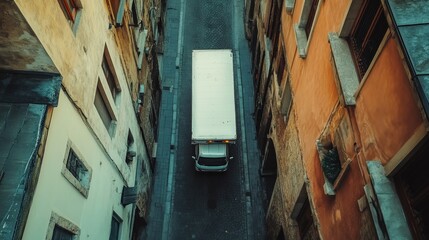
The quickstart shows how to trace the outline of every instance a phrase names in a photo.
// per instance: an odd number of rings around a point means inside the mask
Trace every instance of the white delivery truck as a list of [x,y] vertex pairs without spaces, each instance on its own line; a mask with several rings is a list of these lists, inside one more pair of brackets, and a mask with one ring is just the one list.
[[235,109],[234,86],[233,57],[232,50],[228,49],[223,50],[193,50],[192,55],[192,143],[195,147],[194,151],[195,169],[198,171],[227,171],[229,160],[232,159],[230,148],[231,144],[235,144],[237,138]]

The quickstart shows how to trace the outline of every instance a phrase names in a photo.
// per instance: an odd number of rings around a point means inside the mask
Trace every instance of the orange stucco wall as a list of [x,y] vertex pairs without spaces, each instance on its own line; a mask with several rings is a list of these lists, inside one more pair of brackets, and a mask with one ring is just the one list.
[[356,110],[356,116],[362,142],[362,149],[366,159],[369,160],[376,159],[381,160],[383,164],[386,164],[412,135],[417,127],[422,123],[422,117],[414,96],[408,79],[399,55],[396,44],[394,39],[390,38],[387,43],[362,88],[357,99]]
[[[331,52],[327,36],[329,32],[339,32],[351,1],[321,1],[319,11],[310,41],[306,59],[301,59],[297,53],[297,47],[293,25],[299,22],[303,1],[297,1],[292,16],[283,11],[282,18],[282,35],[285,45],[287,58],[290,69],[291,82],[294,99],[294,108],[300,144],[305,170],[309,179],[310,189],[313,202],[321,236],[327,239],[342,239],[346,238],[357,239],[373,234],[370,217],[368,211],[361,213],[356,200],[364,196],[363,187],[365,183],[361,173],[360,167],[356,159],[351,163],[350,168],[335,196],[326,196],[323,190],[324,179],[315,144],[339,98],[334,76],[331,60]],[[367,160],[379,159],[386,163],[409,138],[422,121],[422,117],[399,55],[397,46],[394,40],[390,39],[379,56],[366,81],[362,83],[355,110],[356,120],[359,132],[356,136],[361,136],[363,157]]]

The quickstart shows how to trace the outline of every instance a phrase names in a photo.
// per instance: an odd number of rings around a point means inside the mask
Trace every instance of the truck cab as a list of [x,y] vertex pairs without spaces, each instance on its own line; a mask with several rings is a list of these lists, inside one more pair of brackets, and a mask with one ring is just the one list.
[[195,156],[191,157],[195,160],[195,167],[196,171],[212,171],[210,172],[217,171],[221,172],[227,170],[229,162],[233,157],[229,155],[229,148],[228,144],[224,143],[214,143],[210,144],[195,144]]

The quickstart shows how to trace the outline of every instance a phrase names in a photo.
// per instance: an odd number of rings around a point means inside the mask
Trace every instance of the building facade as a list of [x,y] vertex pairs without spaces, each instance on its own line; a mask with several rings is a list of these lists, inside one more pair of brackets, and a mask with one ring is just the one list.
[[428,90],[429,58],[427,51],[429,45],[425,39],[429,36],[429,4],[425,1],[399,1],[383,0],[379,1],[269,0],[247,1],[246,2],[246,30],[252,54],[255,95],[255,118],[258,142],[261,152],[261,175],[276,177],[266,217],[269,239],[383,239],[387,238],[410,239],[428,239],[429,211],[427,207],[429,182],[424,172],[428,165],[426,158],[429,147],[428,136]]
[[20,1],[22,0],[0,2],[0,146],[0,205],[0,239],[65,239],[77,237],[81,239],[132,239],[144,226],[149,206],[148,202],[152,181],[152,167],[156,155],[157,123],[161,94],[161,79],[158,58],[162,51],[164,0],[112,0],[100,1],[76,0]]

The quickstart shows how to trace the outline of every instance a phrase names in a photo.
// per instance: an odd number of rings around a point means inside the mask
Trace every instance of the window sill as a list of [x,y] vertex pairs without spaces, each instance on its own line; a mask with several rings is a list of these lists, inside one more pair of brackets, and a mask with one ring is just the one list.
[[348,106],[352,106],[356,104],[356,100],[355,95],[358,90],[359,86],[359,82],[358,75],[356,71],[350,50],[347,41],[339,37],[334,33],[329,33],[328,36],[329,41],[333,58],[333,64],[334,70],[337,74],[336,81],[337,88],[340,95],[343,99],[343,103]]
[[[323,167],[322,170],[325,182],[323,186],[324,192],[327,195],[333,196],[337,193],[334,192],[338,189],[345,178],[347,172],[352,161],[349,157],[341,166],[341,169],[334,181],[333,183],[329,181],[324,172]],[[321,144],[321,140],[317,140],[316,143],[316,147],[319,155],[319,159],[322,166],[323,153],[322,154],[324,146]]]
[[292,14],[292,12],[294,8],[295,4],[295,0],[286,0],[285,3],[286,11],[288,14]]
[[294,25],[295,34],[297,45],[299,56],[304,59],[306,58],[307,54],[307,49],[308,39],[304,29],[302,28],[297,24]]
[[350,164],[353,161],[350,159],[348,159],[342,164],[340,173],[339,174],[334,183],[333,188],[335,190],[337,190],[344,179],[346,174],[345,174],[349,168]]
[[67,180],[69,182],[86,198],[88,198],[89,187],[87,188],[82,185],[70,172],[65,166],[64,167],[62,170],[62,174]]

